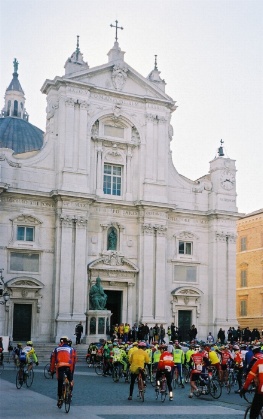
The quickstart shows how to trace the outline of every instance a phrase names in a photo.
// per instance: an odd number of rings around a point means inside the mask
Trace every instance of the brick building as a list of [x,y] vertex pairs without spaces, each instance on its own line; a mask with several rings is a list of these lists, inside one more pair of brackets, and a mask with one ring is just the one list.
[[263,209],[247,214],[237,222],[237,232],[238,236],[237,243],[237,264],[236,268],[237,278],[237,317],[239,324],[242,328],[249,326],[250,329],[257,328],[261,331],[263,328]]

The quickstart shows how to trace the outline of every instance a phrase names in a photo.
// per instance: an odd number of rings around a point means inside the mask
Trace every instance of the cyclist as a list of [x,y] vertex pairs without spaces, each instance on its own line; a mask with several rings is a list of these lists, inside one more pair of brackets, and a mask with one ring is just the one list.
[[167,385],[169,390],[169,400],[171,401],[173,400],[172,383],[171,385],[172,379],[172,371],[174,367],[174,363],[173,356],[170,352],[167,351],[167,345],[163,344],[159,346],[159,348],[161,352],[160,361],[159,359],[156,375],[156,387],[158,388],[160,385],[160,380],[162,373],[164,373],[167,381]]
[[63,341],[63,344],[58,346],[52,353],[51,358],[51,365],[50,370],[53,377],[56,367],[56,371],[58,383],[58,387],[57,391],[58,395],[58,400],[57,405],[60,409],[63,403],[62,396],[62,389],[64,377],[64,373],[65,373],[70,383],[71,391],[73,390],[73,374],[75,369],[76,359],[76,353],[75,349],[69,346],[68,342],[69,340],[67,336],[63,336],[59,342]]
[[20,357],[22,350],[22,343],[17,343],[17,347],[13,349],[13,358],[15,366],[17,366],[18,367],[20,363]]
[[240,391],[240,397],[243,397],[244,393],[247,391],[250,384],[253,380],[257,385],[256,391],[251,405],[250,415],[250,419],[257,419],[261,409],[263,406],[263,359],[261,358],[256,361],[252,367],[247,377],[242,389]]
[[220,379],[221,383],[226,383],[228,380],[228,366],[231,362],[232,359],[229,351],[223,344],[220,349],[221,350],[217,350],[221,358],[221,369],[219,373],[220,375]]
[[184,387],[184,385],[182,381],[182,365],[184,362],[185,356],[183,351],[180,346],[178,341],[175,341],[175,347],[173,353],[173,360],[177,369],[180,381],[180,384],[183,389]]
[[198,346],[195,347],[196,351],[191,355],[190,359],[192,363],[192,368],[190,376],[190,391],[189,398],[193,398],[193,391],[197,390],[196,384],[195,383],[200,377],[203,371],[205,364],[206,366],[209,362],[209,361],[207,357],[207,353],[204,351]]
[[27,372],[27,373],[31,370],[33,366],[33,363],[34,361],[37,366],[38,364],[38,359],[35,351],[33,347],[33,342],[31,341],[27,341],[27,343],[25,347],[21,350],[26,354]]
[[238,345],[234,345],[233,347],[234,355],[233,354],[234,367],[237,372],[237,380],[239,387],[239,389],[234,392],[238,394],[239,394],[242,387],[242,383],[243,367],[243,361],[240,349]]
[[149,356],[145,351],[146,347],[146,343],[144,342],[139,342],[138,345],[138,349],[133,352],[132,353],[129,360],[130,364],[131,378],[130,389],[130,393],[128,399],[128,400],[132,400],[132,398],[134,386],[135,381],[138,375],[140,370],[141,370],[141,372],[144,384],[146,387],[145,380],[144,366],[149,363]]

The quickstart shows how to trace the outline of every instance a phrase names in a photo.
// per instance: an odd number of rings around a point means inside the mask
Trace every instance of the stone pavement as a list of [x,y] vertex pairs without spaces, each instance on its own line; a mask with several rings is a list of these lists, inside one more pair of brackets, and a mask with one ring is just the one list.
[[[236,402],[228,405],[217,401],[209,402],[198,399],[188,399],[186,394],[180,400],[175,398],[174,402],[157,403],[153,398],[151,392],[149,392],[149,398],[143,403],[139,402],[135,391],[133,400],[130,403],[127,399],[128,388],[123,384],[117,384],[97,376],[93,371],[82,368],[75,373],[76,384],[82,382],[81,386],[88,384],[87,390],[92,397],[79,396],[76,390],[74,401],[71,407],[69,414],[73,419],[134,419],[140,417],[140,419],[190,419],[194,418],[211,419],[239,419],[243,418],[246,405],[238,406],[239,400],[235,398]],[[35,369],[35,379],[31,390],[23,386],[19,391],[15,385],[15,372],[10,370],[4,372],[0,378],[1,408],[0,417],[13,419],[21,416],[30,419],[40,418],[43,415],[45,419],[52,419],[60,417],[65,414],[64,407],[60,410],[56,407],[55,391],[56,382],[51,380],[45,380],[43,376],[43,368]],[[109,391],[111,400],[100,397],[101,394],[105,396],[105,391]],[[52,393],[52,397],[47,396]],[[94,396],[95,393],[98,397]]]

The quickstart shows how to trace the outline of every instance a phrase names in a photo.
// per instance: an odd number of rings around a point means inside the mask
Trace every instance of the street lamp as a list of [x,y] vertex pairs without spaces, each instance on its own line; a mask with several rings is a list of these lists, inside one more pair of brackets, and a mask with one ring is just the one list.
[[0,269],[0,297],[1,297],[5,300],[0,302],[1,305],[6,304],[10,297],[10,295],[5,287],[4,279],[2,274],[4,269]]

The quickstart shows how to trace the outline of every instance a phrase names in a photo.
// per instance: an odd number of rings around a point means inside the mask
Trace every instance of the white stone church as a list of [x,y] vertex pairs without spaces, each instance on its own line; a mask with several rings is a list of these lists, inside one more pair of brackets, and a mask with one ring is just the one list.
[[[0,269],[4,269],[2,273],[0,316],[0,335],[10,336],[12,340],[56,341],[63,333],[73,337],[75,324],[82,320],[86,336],[90,334],[88,319],[90,289],[98,277],[107,296],[107,310],[112,311],[111,324],[142,322],[151,326],[162,323],[166,329],[173,322],[181,329],[185,340],[192,324],[196,324],[199,339],[205,338],[210,330],[215,335],[220,327],[226,330],[231,326],[236,326],[235,293],[236,222],[238,215],[236,204],[235,161],[224,157],[223,148],[219,147],[217,156],[211,154],[210,171],[198,180],[193,181],[178,173],[173,164],[170,144],[173,140],[172,113],[176,110],[175,101],[168,95],[156,63],[147,77],[142,76],[127,63],[116,38],[113,48],[108,52],[108,63],[92,68],[83,59],[78,40],[76,50],[66,62],[64,75],[44,82],[41,91],[47,98],[45,133],[29,123],[29,117],[25,109],[25,96],[18,78],[18,63],[15,59],[13,78],[5,93],[5,102],[0,121]],[[10,296],[7,302],[4,298],[7,292]]]

